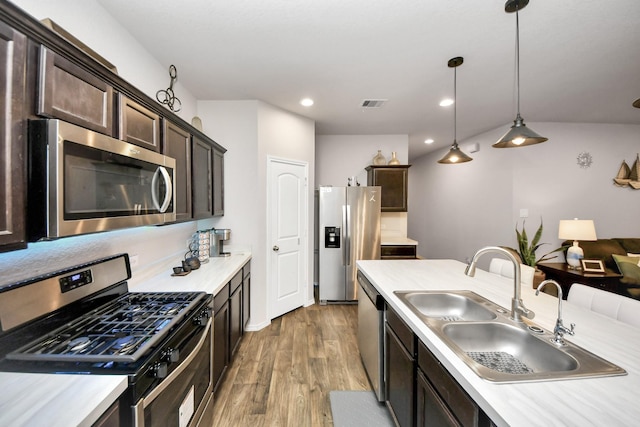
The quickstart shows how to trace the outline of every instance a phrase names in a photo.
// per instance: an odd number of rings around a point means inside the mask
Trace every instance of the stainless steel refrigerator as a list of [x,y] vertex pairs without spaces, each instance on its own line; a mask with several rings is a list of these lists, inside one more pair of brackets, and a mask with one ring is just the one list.
[[318,277],[319,299],[321,303],[357,300],[357,260],[380,259],[380,237],[381,187],[377,186],[367,187],[342,187],[320,186],[318,193]]

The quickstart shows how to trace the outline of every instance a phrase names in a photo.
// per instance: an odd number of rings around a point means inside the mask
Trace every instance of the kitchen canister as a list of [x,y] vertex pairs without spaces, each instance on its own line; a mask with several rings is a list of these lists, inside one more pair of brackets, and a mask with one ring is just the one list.
[[201,264],[209,261],[210,235],[210,230],[199,230],[194,233],[192,237],[192,242],[189,249],[192,251],[193,255],[197,256]]

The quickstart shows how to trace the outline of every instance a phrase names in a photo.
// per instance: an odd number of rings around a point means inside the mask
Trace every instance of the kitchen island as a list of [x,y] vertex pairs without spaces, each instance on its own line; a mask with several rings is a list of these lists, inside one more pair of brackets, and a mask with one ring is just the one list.
[[[61,427],[93,425],[127,387],[128,379],[126,375],[92,375],[74,374],[70,375],[26,373],[0,372],[0,426],[57,426]],[[198,269],[183,277],[171,276],[172,271],[171,267],[176,264],[175,258],[170,258],[155,269],[156,273],[138,282],[133,277],[129,282],[129,292],[153,292],[200,291],[215,294],[231,280],[251,258],[251,253],[236,253],[228,257],[212,258]]]
[[[377,289],[390,306],[414,332],[418,338],[437,358],[467,393],[498,426],[635,426],[640,418],[640,406],[636,403],[640,392],[640,329],[628,325],[564,302],[563,315],[565,324],[576,323],[575,335],[564,338],[625,369],[628,374],[623,376],[505,384],[493,383],[480,378],[432,331],[395,295],[393,291],[422,290],[470,290],[506,308],[510,308],[513,294],[513,281],[478,269],[474,278],[464,275],[465,264],[452,260],[393,260],[389,261],[358,261],[358,268]],[[549,331],[553,330],[557,316],[557,298],[543,293],[535,297],[535,290],[524,286],[522,290],[522,298],[526,307],[535,312],[534,322]]]

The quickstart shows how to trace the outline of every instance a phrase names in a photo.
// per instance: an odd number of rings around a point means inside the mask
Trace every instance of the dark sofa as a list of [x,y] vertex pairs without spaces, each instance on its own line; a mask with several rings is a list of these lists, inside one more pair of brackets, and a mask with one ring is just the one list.
[[[595,241],[579,241],[580,246],[584,252],[584,259],[595,259],[602,260],[606,268],[624,275],[620,280],[620,289],[628,295],[636,299],[640,299],[640,268],[637,264],[633,265],[634,258],[628,257],[628,254],[640,254],[640,238],[612,238],[610,239],[599,239]],[[573,241],[565,241],[562,245],[571,246]]]

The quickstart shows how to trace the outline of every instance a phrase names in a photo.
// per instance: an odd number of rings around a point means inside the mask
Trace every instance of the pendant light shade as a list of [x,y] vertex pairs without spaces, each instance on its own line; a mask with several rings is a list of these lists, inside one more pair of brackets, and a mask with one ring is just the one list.
[[468,162],[473,159],[460,150],[458,144],[454,141],[448,153],[442,158],[437,162],[443,164],[454,164]]
[[517,93],[517,115],[513,125],[510,129],[499,141],[492,145],[495,148],[506,148],[527,146],[544,142],[549,139],[541,136],[526,126],[523,119],[520,114],[520,84],[519,61],[519,24],[518,11],[527,6],[530,0],[507,0],[505,7],[505,12],[510,13],[516,12],[516,71]]
[[448,153],[437,162],[443,164],[457,164],[471,161],[473,159],[460,150],[456,139],[457,113],[457,77],[456,68],[463,63],[463,57],[456,57],[448,60],[448,67],[454,68],[454,139],[453,143]]

